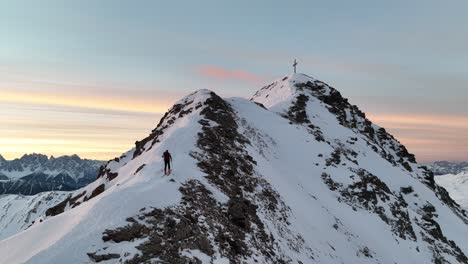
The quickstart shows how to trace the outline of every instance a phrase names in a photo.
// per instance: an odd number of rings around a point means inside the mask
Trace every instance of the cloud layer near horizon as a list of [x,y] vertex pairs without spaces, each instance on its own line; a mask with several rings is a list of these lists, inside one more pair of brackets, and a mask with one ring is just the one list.
[[0,154],[6,158],[11,159],[19,157],[26,153],[42,153],[55,156],[69,154],[77,154],[83,157],[104,160],[109,160],[132,148],[135,141],[144,138],[156,125],[162,114],[153,113],[131,112],[95,109],[65,106],[6,103],[0,103],[0,147]]
[[[146,111],[145,101],[133,98],[125,104],[116,103],[109,106],[102,104],[100,108],[90,108],[79,100],[55,101],[51,104],[39,94],[34,94],[34,98],[30,100],[23,98],[19,100],[0,100],[0,152],[5,158],[10,159],[19,157],[26,153],[38,152],[50,155],[77,154],[87,158],[106,160],[111,159],[132,148],[135,141],[144,138],[156,125],[165,110],[160,112],[153,109],[167,109],[166,105],[174,103],[169,98],[161,106],[156,103],[150,105],[154,112]],[[468,131],[468,117],[463,116],[445,115],[378,113],[368,113],[369,118],[377,124],[385,128],[417,155],[418,161],[427,162],[440,159],[441,156],[448,160],[463,160],[468,142],[467,129]],[[109,96],[108,101],[113,102],[118,102],[120,98]],[[100,98],[88,99],[92,102]],[[132,107],[129,112],[127,105]]]
[[468,136],[466,132],[468,129],[468,117],[464,116],[442,115],[419,115],[397,114],[368,114],[368,117],[375,123],[383,127],[392,134],[409,149],[410,152],[416,154],[416,157],[419,162],[430,162],[442,159],[453,161],[466,161],[466,157],[468,142]]

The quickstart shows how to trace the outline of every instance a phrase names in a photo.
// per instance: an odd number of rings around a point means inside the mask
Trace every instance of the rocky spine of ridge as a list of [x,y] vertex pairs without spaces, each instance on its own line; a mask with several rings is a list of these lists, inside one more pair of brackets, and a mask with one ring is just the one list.
[[[130,151],[117,158],[109,161],[106,165],[101,167],[97,177],[97,181],[94,182],[91,189],[85,190],[77,194],[71,195],[61,203],[48,209],[46,215],[49,216],[54,216],[64,212],[65,208],[74,208],[82,203],[95,197],[104,192],[114,179],[118,177],[118,173],[111,169],[114,164],[118,164],[119,166],[123,166],[128,162],[136,158],[144,152],[150,150],[154,144],[160,142],[159,137],[163,135],[166,130],[179,118],[181,118],[195,110],[197,110],[203,106],[201,102],[194,104],[194,96],[201,93],[207,93],[210,91],[202,90],[201,91],[190,94],[170,108],[161,119],[155,129],[153,129],[149,136],[140,141],[135,142],[135,147]],[[140,168],[135,173],[144,168],[145,164],[142,164]]]

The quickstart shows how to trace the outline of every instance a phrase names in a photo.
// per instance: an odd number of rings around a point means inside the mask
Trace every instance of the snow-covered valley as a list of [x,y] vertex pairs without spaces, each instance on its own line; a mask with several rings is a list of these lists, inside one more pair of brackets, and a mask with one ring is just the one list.
[[468,210],[468,172],[464,172],[457,174],[451,174],[443,175],[435,177],[436,183],[443,187],[448,191],[450,195],[460,206],[466,210]]

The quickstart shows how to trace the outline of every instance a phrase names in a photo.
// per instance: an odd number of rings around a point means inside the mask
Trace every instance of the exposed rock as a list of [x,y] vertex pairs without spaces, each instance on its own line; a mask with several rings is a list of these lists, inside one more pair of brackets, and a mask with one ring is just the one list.
[[106,254],[104,254],[100,255],[95,252],[96,253],[87,253],[90,259],[97,263],[102,261],[106,261],[108,260],[120,258],[120,256],[121,255],[112,253]]
[[315,126],[311,121],[307,115],[306,107],[309,100],[309,97],[303,94],[297,95],[297,100],[292,104],[287,113],[285,117],[292,121],[293,123],[298,124],[303,124],[307,125],[309,133],[313,134],[317,141],[325,141],[323,134],[319,127]]
[[90,200],[91,199],[99,195],[103,192],[104,192],[105,188],[105,184],[102,184],[100,185],[93,190],[90,196],[86,196],[84,199],[84,201]]

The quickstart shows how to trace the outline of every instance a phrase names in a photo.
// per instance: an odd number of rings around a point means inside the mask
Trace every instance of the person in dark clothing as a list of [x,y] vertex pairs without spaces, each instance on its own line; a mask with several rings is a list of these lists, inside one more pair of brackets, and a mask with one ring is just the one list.
[[162,156],[164,160],[164,171],[165,175],[166,175],[170,174],[171,170],[171,167],[172,157],[168,150],[166,150],[163,154]]

